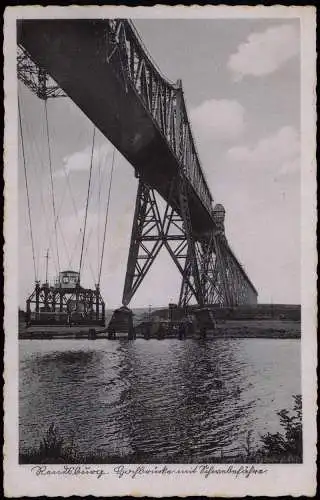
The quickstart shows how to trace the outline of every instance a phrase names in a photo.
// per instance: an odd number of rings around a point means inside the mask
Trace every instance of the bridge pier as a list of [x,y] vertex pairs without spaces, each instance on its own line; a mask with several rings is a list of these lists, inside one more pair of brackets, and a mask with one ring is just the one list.
[[107,328],[108,338],[113,339],[117,337],[117,333],[122,333],[127,334],[128,339],[131,340],[135,339],[136,337],[135,331],[133,325],[133,313],[129,308],[125,307],[120,308],[115,310],[112,316]]

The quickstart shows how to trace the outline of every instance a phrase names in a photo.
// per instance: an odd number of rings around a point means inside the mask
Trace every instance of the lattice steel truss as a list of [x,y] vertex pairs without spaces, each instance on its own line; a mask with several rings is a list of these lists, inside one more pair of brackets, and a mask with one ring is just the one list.
[[[164,215],[161,216],[154,190],[140,178],[137,196],[123,296],[123,303],[127,305],[140,285],[162,247],[166,247],[182,276],[179,305],[187,305],[194,296],[199,305],[210,304],[233,305],[257,302],[257,292],[241,265],[230,248],[224,233],[224,228],[215,217],[212,197],[200,164],[189,121],[181,81],[171,83],[163,77],[148,53],[132,24],[126,19],[87,20],[94,25],[96,54],[91,55],[103,59],[103,64],[110,65],[120,85],[127,91],[130,87],[148,112],[179,164],[179,174],[174,182],[178,184],[179,199],[172,203],[168,202]],[[34,92],[41,98],[56,97],[65,95],[45,73],[30,61],[29,55],[22,48],[18,60],[18,77]],[[204,234],[196,234],[192,226],[189,210],[190,192],[196,195],[212,220],[212,230]]]
[[[180,79],[176,84],[168,82],[161,74],[148,54],[132,25],[126,20],[108,20],[105,32],[111,49],[107,56],[108,63],[113,64],[117,73],[122,76],[122,82],[125,86],[133,85],[138,95],[156,123],[179,162],[181,168],[180,185],[179,215],[172,207],[168,207],[162,222],[159,217],[153,190],[139,184],[124,291],[124,303],[128,303],[149,269],[164,243],[183,277],[179,303],[185,306],[194,295],[198,303],[233,305],[245,303],[255,303],[257,299],[257,292],[230,248],[223,231],[215,222],[216,229],[211,234],[200,237],[193,232],[188,209],[188,188],[194,190],[214,221],[213,200],[201,167],[190,125]],[[143,233],[145,225],[154,224],[154,229],[158,229],[158,239],[153,239],[153,248],[142,254],[146,240]],[[170,237],[169,227],[176,227],[179,218],[184,227],[184,235],[174,234]],[[145,220],[143,215],[148,206],[148,197],[150,197],[150,212]],[[176,250],[172,250],[172,242],[180,240],[180,245]],[[182,268],[181,260],[185,260]]]
[[161,74],[148,54],[133,26],[127,20],[118,19],[106,21],[106,35],[112,48],[107,55],[108,64],[113,64],[117,73],[122,76],[122,80],[125,85],[133,85],[138,95],[152,116],[173,152],[178,159],[184,173],[208,211],[212,211],[212,197],[201,167],[193,137],[184,100],[181,80],[174,84],[167,81]]
[[46,71],[35,64],[28,53],[22,46],[17,46],[17,74],[19,79],[33,92],[41,99],[45,100],[49,98],[66,97],[65,93],[47,73]]
[[208,234],[195,238],[192,229],[188,208],[187,185],[181,177],[175,181],[180,183],[179,211],[174,209],[168,202],[162,217],[160,213],[160,209],[154,189],[148,186],[140,179],[138,186],[124,289],[123,298],[123,304],[128,305],[163,246],[166,248],[181,274],[182,278],[179,301],[181,307],[186,307],[194,296],[199,305],[216,304],[230,306],[242,304],[255,303],[256,295],[251,286],[244,278],[244,272],[229,247],[225,237],[223,224],[217,222],[217,229]]

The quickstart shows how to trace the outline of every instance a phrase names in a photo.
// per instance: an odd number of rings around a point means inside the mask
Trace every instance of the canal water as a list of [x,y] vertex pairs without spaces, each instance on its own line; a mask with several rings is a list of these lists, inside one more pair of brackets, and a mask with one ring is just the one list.
[[293,402],[292,395],[301,393],[300,382],[300,341],[271,339],[219,339],[203,341],[194,339],[137,340],[132,342],[125,340],[23,340],[19,342],[20,355],[19,412],[20,452],[38,447],[45,431],[53,422],[67,441],[72,438],[80,453],[101,453],[105,455],[126,456],[136,453],[150,463],[162,461],[203,462],[222,455],[238,455],[243,453],[249,431],[252,447],[260,444],[260,435],[281,430],[276,412],[283,408],[290,408]]

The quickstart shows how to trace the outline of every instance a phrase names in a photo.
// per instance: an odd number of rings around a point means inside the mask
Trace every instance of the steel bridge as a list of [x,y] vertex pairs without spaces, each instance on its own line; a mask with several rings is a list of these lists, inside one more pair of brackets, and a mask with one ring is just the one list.
[[[123,304],[128,305],[147,273],[162,247],[166,247],[182,276],[179,304],[185,307],[193,297],[201,307],[208,304],[232,306],[257,303],[257,291],[228,244],[224,229],[225,212],[222,205],[215,205],[200,164],[189,121],[181,81],[172,84],[164,78],[144,47],[132,23],[125,19],[83,20],[18,20],[17,29],[18,57],[18,77],[41,98],[69,96],[131,164],[139,180],[123,296]],[[156,192],[165,200],[166,208],[161,210]]]

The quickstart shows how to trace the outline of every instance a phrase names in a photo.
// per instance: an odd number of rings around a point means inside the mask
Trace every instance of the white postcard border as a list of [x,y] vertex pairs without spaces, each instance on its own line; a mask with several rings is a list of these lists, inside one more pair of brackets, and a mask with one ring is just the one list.
[[[161,497],[166,496],[243,496],[314,495],[316,486],[316,418],[317,312],[316,275],[317,254],[316,249],[316,90],[316,76],[315,9],[311,7],[258,6],[254,7],[238,6],[234,7],[216,6],[169,7],[160,5],[153,7],[104,7],[92,6],[50,7],[28,6],[7,8],[4,17],[4,32],[5,150],[4,156],[5,198],[4,226],[5,244],[5,314],[4,318],[5,346],[4,429],[5,435],[4,454],[5,496],[68,496],[73,495],[120,496],[124,495]],[[300,18],[301,28],[301,163],[302,167],[301,200],[301,226],[302,256],[301,260],[302,328],[301,351],[302,363],[303,427],[304,464],[256,465],[256,469],[267,469],[268,473],[235,476],[231,474],[210,474],[207,478],[199,472],[194,474],[148,475],[118,478],[114,471],[114,466],[106,465],[99,467],[109,473],[100,478],[83,475],[45,477],[36,475],[31,466],[18,465],[18,301],[17,250],[18,246],[17,181],[17,137],[16,18],[73,17],[113,17],[139,18],[256,18],[260,17],[277,18]],[[193,464],[168,466],[173,469],[192,469]],[[127,465],[131,469],[136,469],[137,465]],[[229,466],[215,465],[216,469]],[[91,466],[96,470],[99,466]]]

